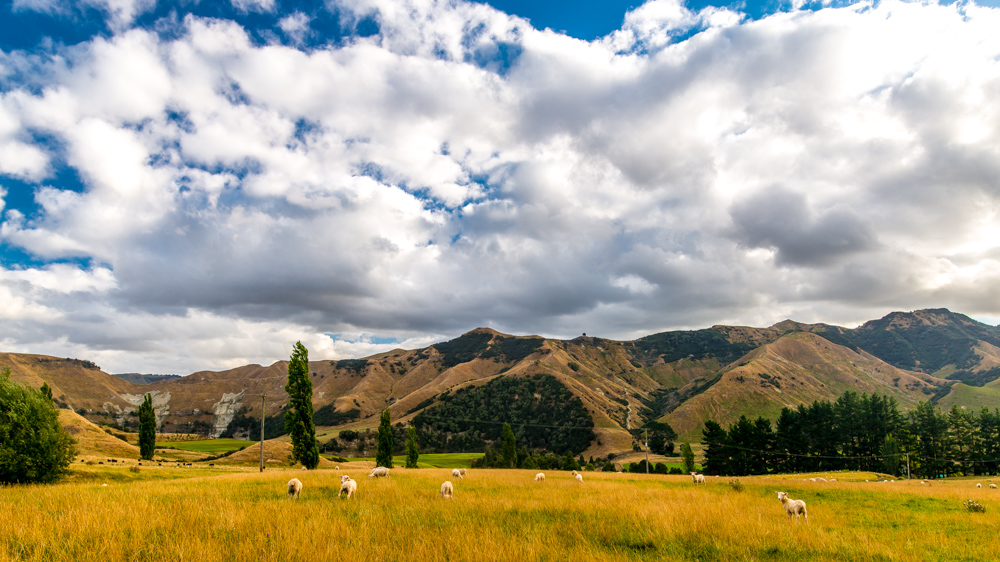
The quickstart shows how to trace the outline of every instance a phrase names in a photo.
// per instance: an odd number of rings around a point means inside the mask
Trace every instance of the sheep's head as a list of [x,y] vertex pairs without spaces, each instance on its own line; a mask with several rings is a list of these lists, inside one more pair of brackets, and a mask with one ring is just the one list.
[[787,497],[787,493],[785,492],[777,492],[777,497],[779,500],[783,500]]

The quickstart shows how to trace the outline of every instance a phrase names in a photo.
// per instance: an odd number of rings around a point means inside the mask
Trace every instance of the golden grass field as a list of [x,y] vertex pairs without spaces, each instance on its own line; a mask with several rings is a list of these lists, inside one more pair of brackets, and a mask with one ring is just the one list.
[[[142,467],[138,472],[118,467],[76,465],[66,482],[44,486],[0,487],[0,560],[176,561],[391,560],[917,560],[1000,560],[1000,490],[976,489],[974,480],[956,480],[924,486],[915,481],[887,484],[862,482],[873,475],[841,474],[861,482],[812,483],[796,478],[740,478],[745,490],[734,491],[727,478],[709,478],[707,486],[695,487],[687,477],[585,472],[582,485],[565,472],[548,471],[545,482],[533,482],[534,470],[470,470],[465,480],[453,479],[447,469],[394,469],[390,479],[367,479],[367,469],[301,471],[198,467],[194,468]],[[809,523],[788,521],[775,494],[778,489],[808,503]],[[349,502],[336,498],[341,473],[358,479],[358,494]],[[294,476],[305,483],[298,500],[285,497],[286,482]],[[445,479],[455,483],[454,500],[441,500],[437,491]],[[972,497],[987,506],[986,513],[969,513],[961,504]]]

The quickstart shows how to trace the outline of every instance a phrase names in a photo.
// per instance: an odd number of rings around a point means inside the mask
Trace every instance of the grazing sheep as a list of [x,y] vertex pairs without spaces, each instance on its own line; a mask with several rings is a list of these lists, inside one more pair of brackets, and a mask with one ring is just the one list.
[[991,483],[988,487],[991,489],[996,489],[999,487],[995,484]]
[[535,478],[533,479],[537,482],[545,481],[545,477],[544,473],[539,472],[541,473],[536,474]]
[[456,468],[452,470],[452,476],[461,479],[463,479],[462,472],[458,469]]
[[817,477],[816,476],[815,481],[820,482],[825,482],[828,481],[824,478],[821,477]]
[[298,498],[301,492],[303,485],[301,481],[295,478],[293,478],[288,482],[287,487],[287,494],[294,498]]
[[982,485],[979,483],[977,483],[976,486],[976,488],[982,488]]
[[777,492],[777,498],[781,501],[786,512],[789,518],[794,514],[797,522],[800,514],[807,520],[808,518],[805,501],[799,500],[793,500],[789,498],[786,492]]
[[385,467],[375,467],[368,476],[371,477],[389,477],[389,469]]
[[833,482],[837,482],[837,479],[836,478],[832,478],[828,481]]
[[453,484],[449,481],[445,481],[441,486],[440,490],[440,494],[443,499],[452,499],[453,493]]
[[571,474],[572,474],[572,476],[576,477],[579,473],[575,470],[573,470]]
[[[308,470],[307,467],[303,466],[302,465],[301,470],[305,471]],[[212,465],[211,465],[209,466],[214,466]]]
[[703,484],[703,485],[707,484],[706,480],[704,475],[697,474],[696,472],[692,472],[690,473],[693,479],[693,483],[697,485],[698,484]]
[[338,496],[339,499],[346,491],[346,499],[350,499],[356,491],[357,487],[357,483],[349,476],[345,475],[341,477],[342,484]]
[[578,473],[575,476],[576,481],[580,483],[584,482],[583,481],[583,477],[582,474]]
[[461,468],[459,469],[460,475],[463,479],[467,472],[465,468]]

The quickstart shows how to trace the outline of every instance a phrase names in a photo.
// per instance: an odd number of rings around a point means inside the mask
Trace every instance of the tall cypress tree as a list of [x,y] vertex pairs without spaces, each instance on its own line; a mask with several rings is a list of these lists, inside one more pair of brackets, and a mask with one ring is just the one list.
[[318,445],[315,434],[315,425],[313,421],[312,386],[308,371],[308,350],[299,342],[295,343],[288,367],[288,377],[285,390],[289,397],[289,406],[285,412],[285,430],[290,435],[293,446],[293,457],[308,469],[314,469],[319,463]]
[[406,468],[418,468],[418,458],[417,439],[415,427],[411,425],[408,427],[406,445]]
[[689,443],[685,442],[680,449],[685,473],[689,473],[694,471],[694,453]]
[[138,409],[139,425],[139,439],[140,457],[144,460],[152,460],[155,449],[156,425],[155,413],[152,403],[152,397],[148,392],[144,398]]
[[394,446],[389,409],[384,409],[381,414],[377,437],[376,465],[388,468],[393,468],[392,455]]

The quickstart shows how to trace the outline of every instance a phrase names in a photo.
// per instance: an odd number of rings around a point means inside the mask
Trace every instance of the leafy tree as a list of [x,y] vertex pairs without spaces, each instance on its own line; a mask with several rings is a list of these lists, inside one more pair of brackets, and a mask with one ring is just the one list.
[[684,473],[689,473],[695,471],[694,454],[689,443],[686,442],[681,445],[681,454],[684,467],[683,468]]
[[285,430],[290,435],[293,446],[293,457],[308,469],[314,469],[319,463],[319,454],[313,419],[312,383],[309,377],[308,351],[300,342],[296,342],[289,362],[287,383],[284,389],[289,397],[289,405],[285,412]]
[[392,459],[393,449],[393,436],[389,409],[384,409],[381,414],[377,437],[376,465],[391,468],[393,467]]
[[56,410],[51,400],[40,392],[10,380],[10,368],[5,368],[0,373],[0,483],[42,483],[51,482],[59,478],[74,459],[76,452],[74,441],[59,424]]
[[156,423],[155,413],[152,403],[152,397],[148,392],[138,410],[139,424],[139,437],[140,457],[145,460],[151,460],[155,451]]
[[513,432],[509,424],[504,423],[501,436],[502,448],[502,456],[504,464],[506,468],[514,468],[516,465],[516,440]]
[[575,470],[579,470],[582,468],[580,466],[568,450],[566,454],[562,460],[562,470],[572,471]]
[[418,468],[418,455],[416,429],[412,425],[407,428],[406,451],[406,459],[405,468]]
[[39,390],[44,395],[50,400],[54,399],[51,387],[46,383],[48,382],[43,382],[43,384]]

